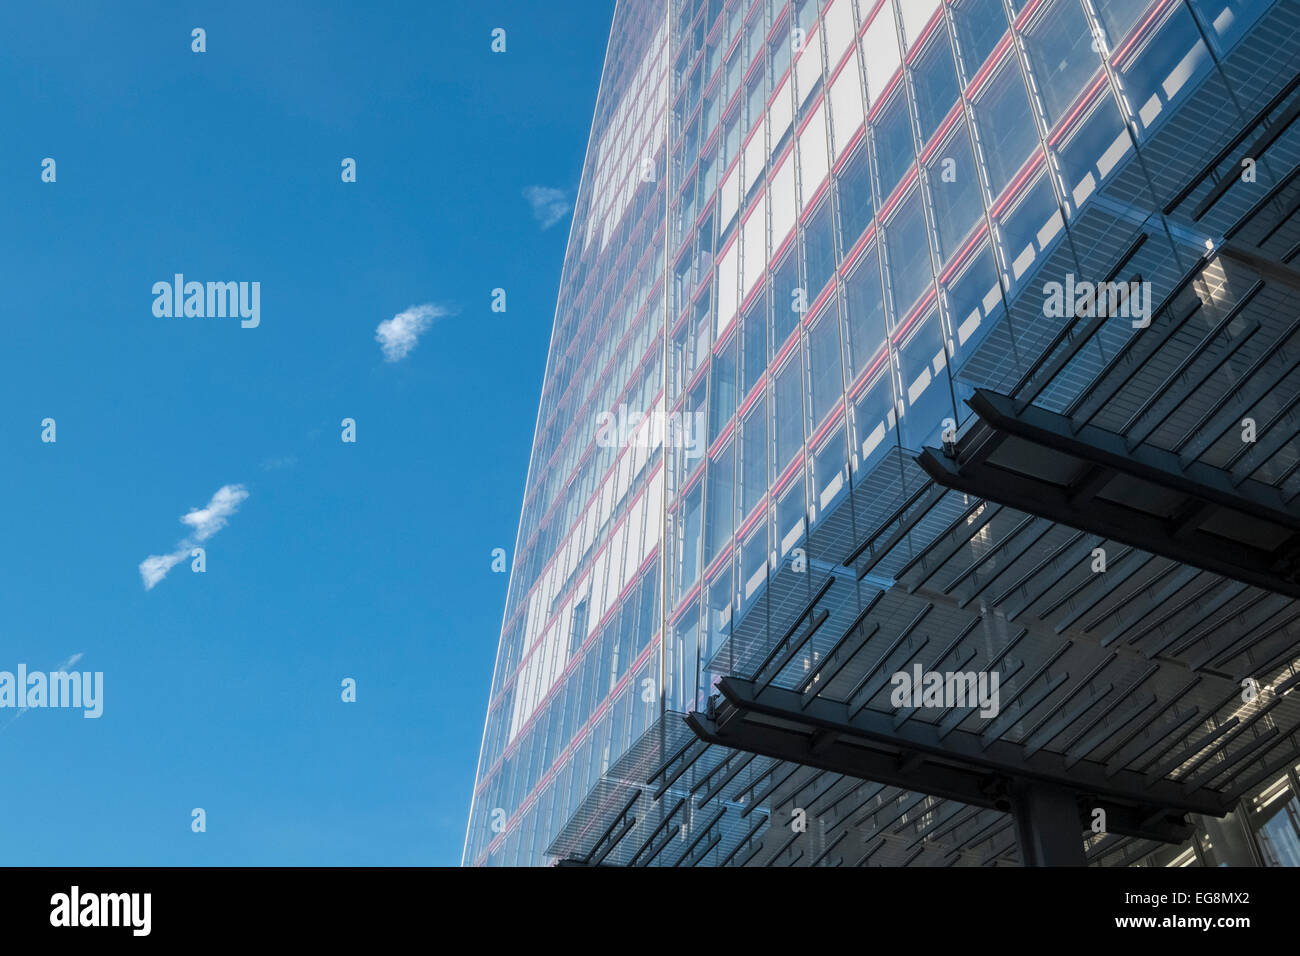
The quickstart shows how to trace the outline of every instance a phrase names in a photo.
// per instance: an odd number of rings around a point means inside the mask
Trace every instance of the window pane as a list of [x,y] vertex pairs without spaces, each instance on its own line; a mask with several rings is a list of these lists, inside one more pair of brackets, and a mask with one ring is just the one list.
[[774,29],[769,51],[771,59],[771,75],[778,79],[783,76],[789,65],[792,53],[790,21],[786,20],[778,28]]
[[1100,67],[1099,56],[1091,50],[1093,38],[1077,0],[1057,0],[1040,18],[1025,38],[1029,59],[1038,88],[1046,107],[1049,124],[1053,124],[1062,117],[1087,82]]
[[1098,13],[1108,35],[1111,49],[1115,49],[1137,23],[1139,18],[1154,0],[1095,0]]
[[776,374],[774,389],[774,445],[775,457],[772,463],[772,480],[774,481],[801,448],[804,439],[802,422],[804,413],[801,368],[801,363],[797,354]]
[[839,202],[839,212],[841,228],[841,250],[846,255],[870,224],[873,215],[871,182],[868,150],[864,139],[843,166],[836,178]]
[[761,62],[758,68],[747,84],[746,101],[746,121],[745,126],[747,130],[752,129],[757,121],[761,119],[764,114],[764,108],[767,96],[767,90],[764,71]]
[[859,394],[854,404],[855,454],[858,460],[856,466],[859,470],[869,469],[892,446],[897,420],[892,383],[889,367],[885,363],[872,377],[869,383]]
[[797,259],[791,251],[774,270],[772,300],[773,322],[773,339],[771,346],[774,354],[780,350],[799,321],[801,314],[798,309],[801,299],[806,299],[806,295],[802,295],[798,279]]
[[905,96],[900,93],[894,96],[891,102],[885,107],[874,125],[878,173],[881,186],[881,196],[888,197],[907,172],[914,160],[913,141]]
[[928,44],[911,73],[913,89],[923,143],[928,141],[943,120],[951,110],[958,97],[958,86],[951,48],[946,31],[942,27],[937,30],[937,35]]
[[1132,152],[1132,143],[1117,106],[1109,91],[1105,91],[1101,99],[1064,142],[1056,147],[1057,166],[1063,181],[1064,192],[1076,210],[1085,202],[1121,160]]
[[702,523],[703,483],[699,481],[684,498],[677,517],[679,552],[676,596],[683,594],[694,582],[698,576],[699,569]]
[[978,176],[965,124],[961,123],[956,128],[942,148],[935,154],[927,170],[927,178],[935,210],[936,230],[940,261],[945,262],[957,251],[961,242],[979,222],[984,212],[978,185]]
[[919,191],[913,189],[908,198],[886,227],[888,261],[895,306],[895,321],[901,321],[911,307],[930,286],[933,278],[928,242]]
[[809,331],[808,347],[811,417],[810,427],[816,428],[842,396],[843,385],[838,314],[836,303],[833,299],[817,318]]
[[969,83],[1005,34],[1008,26],[1005,11],[1000,0],[964,0],[953,12],[956,29],[956,38],[966,71],[965,82]]
[[767,563],[768,557],[767,521],[764,517],[757,526],[743,542],[739,565],[740,573],[737,583],[738,601],[738,614],[742,616],[766,582]]
[[964,269],[950,280],[944,293],[950,324],[955,331],[958,356],[970,352],[1002,315],[1004,309],[1000,286],[991,250],[986,244]]
[[1032,114],[1019,70],[1013,58],[1002,66],[974,106],[977,128],[987,165],[992,194],[996,197],[1004,190],[1038,144],[1037,128],[1030,120]]
[[1198,9],[1215,33],[1218,49],[1225,53],[1242,35],[1249,26],[1264,13],[1268,5],[1258,0],[1192,0],[1192,5]]
[[882,288],[876,251],[874,247],[868,249],[846,281],[846,324],[849,340],[847,371],[850,381],[856,380],[878,353],[886,338],[886,323]]
[[1010,272],[1010,285],[1025,275],[1042,252],[1046,250],[1061,231],[1062,219],[1054,192],[1047,177],[1041,175],[1037,182],[1019,202],[1004,214],[997,226],[997,232],[1001,239],[1004,268]]
[[776,529],[775,542],[778,559],[784,558],[801,539],[806,528],[806,519],[807,509],[804,491],[804,481],[802,477],[792,481],[790,485],[781,492],[776,503]]
[[670,423],[669,439],[672,446],[680,450],[675,456],[679,466],[679,474],[683,483],[703,463],[705,451],[702,444],[705,439],[707,426],[703,419],[706,418],[707,376],[701,376],[700,380],[691,388],[682,407],[680,424]]
[[760,293],[745,315],[743,321],[743,376],[741,394],[747,395],[766,369],[768,363],[767,322],[766,297]]
[[732,337],[731,341],[720,351],[715,353],[713,357],[712,381],[710,389],[710,406],[708,443],[710,446],[730,421],[735,411],[737,402],[737,366],[736,357],[737,345],[736,338]]
[[[1137,114],[1141,132],[1144,136],[1168,112],[1167,107],[1183,93],[1194,87],[1198,79],[1212,67],[1211,58],[1192,17],[1186,8],[1179,7],[1120,72],[1125,95]],[[1190,162],[1191,156],[1183,156]]]
[[768,488],[767,473],[767,426],[765,397],[760,397],[744,418],[742,429],[741,464],[741,513],[737,520],[743,520],[764,497]]
[[951,392],[946,368],[947,364],[941,325],[937,313],[932,312],[920,322],[899,350],[904,405],[903,440],[906,447],[914,450],[937,442],[945,418],[955,418]]
[[805,274],[807,281],[805,304],[810,307],[835,271],[834,238],[829,201],[824,201],[807,222],[804,231]]
[[842,422],[833,429],[828,437],[814,454],[814,486],[813,504],[819,517],[827,511],[842,495],[847,489],[847,450],[845,440],[845,431]]
[[732,577],[730,567],[726,567],[708,586],[705,657],[711,658],[719,651],[730,633],[732,621]]
[[730,540],[733,531],[734,515],[734,443],[730,442],[717,456],[710,460],[706,507],[707,511],[705,553],[706,565],[725,549]]

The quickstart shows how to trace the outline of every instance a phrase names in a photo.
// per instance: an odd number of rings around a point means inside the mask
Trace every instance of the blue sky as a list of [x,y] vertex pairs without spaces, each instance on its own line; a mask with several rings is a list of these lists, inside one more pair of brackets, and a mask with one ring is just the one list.
[[[0,23],[0,86],[6,90],[0,172],[0,260],[7,301],[0,364],[0,670],[49,670],[80,653],[75,669],[104,672],[104,716],[94,721],[73,710],[0,710],[0,863],[33,865],[458,864],[508,576],[490,572],[492,548],[513,547],[569,218],[543,229],[523,191],[533,186],[576,192],[613,4],[341,2],[110,3],[69,0],[7,6]],[[155,318],[151,286],[179,272],[193,280],[260,282],[261,325],[245,330],[235,318]],[[179,520],[229,484],[248,493],[205,545],[207,573],[191,573],[188,558],[147,591],[138,566],[194,532]],[[425,302],[445,309],[400,361],[387,362],[374,334],[379,323]],[[492,28],[507,29],[507,53],[490,53]],[[340,182],[342,158],[357,159],[357,183]],[[342,678],[356,678],[357,703],[340,701]],[[507,289],[507,313],[489,310],[494,287]],[[356,444],[341,442],[341,419],[356,419]],[[193,27],[205,28],[207,53],[191,52]],[[56,419],[57,442],[41,442],[42,419]],[[206,810],[207,832],[190,831],[194,807]],[[55,158],[57,182],[41,182],[43,158]]]

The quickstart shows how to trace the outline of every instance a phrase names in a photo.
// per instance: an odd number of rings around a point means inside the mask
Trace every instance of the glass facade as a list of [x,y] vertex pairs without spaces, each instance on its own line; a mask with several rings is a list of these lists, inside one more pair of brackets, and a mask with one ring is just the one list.
[[[703,709],[711,687],[705,663],[806,534],[893,449],[916,451],[965,417],[953,373],[997,323],[1035,265],[1065,240],[1078,213],[1269,4],[1205,0],[628,0],[618,3],[564,268],[465,848],[466,864],[533,865],[607,769],[665,712]],[[1295,852],[1295,796],[1265,830],[1280,856]]]

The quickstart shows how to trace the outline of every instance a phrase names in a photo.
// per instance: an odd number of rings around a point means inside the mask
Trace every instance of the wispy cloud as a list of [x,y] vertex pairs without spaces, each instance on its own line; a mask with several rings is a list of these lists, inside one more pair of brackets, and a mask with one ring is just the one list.
[[[78,652],[69,657],[52,669],[52,673],[66,673],[70,667],[74,666],[85,654],[82,652]],[[4,724],[0,726],[0,733],[4,732],[10,726],[26,713],[30,708],[26,707],[22,707],[17,709],[13,716]]]
[[380,343],[386,362],[396,362],[402,359],[416,346],[419,336],[429,328],[434,320],[449,314],[450,310],[442,306],[429,303],[421,305],[412,306],[379,324],[376,330],[375,339]]
[[523,190],[523,195],[530,204],[533,214],[543,230],[548,229],[564,218],[572,207],[567,194],[564,190],[541,186],[529,186]]
[[261,462],[259,466],[262,470],[269,471],[276,471],[294,467],[298,461],[297,456],[292,454],[268,457]]
[[242,484],[224,485],[212,497],[206,507],[192,509],[180,518],[181,522],[192,528],[193,533],[181,540],[170,554],[151,555],[139,564],[139,570],[145,589],[150,590],[166,576],[172,568],[186,559],[194,546],[209,539],[225,526],[230,518],[249,495]]

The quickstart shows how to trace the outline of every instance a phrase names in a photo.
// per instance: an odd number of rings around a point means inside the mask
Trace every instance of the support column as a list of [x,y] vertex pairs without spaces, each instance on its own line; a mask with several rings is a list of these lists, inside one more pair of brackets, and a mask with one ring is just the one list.
[[1077,797],[1074,791],[1048,784],[1035,782],[1017,784],[1011,795],[1011,811],[1015,820],[1023,865],[1039,867],[1086,866]]

